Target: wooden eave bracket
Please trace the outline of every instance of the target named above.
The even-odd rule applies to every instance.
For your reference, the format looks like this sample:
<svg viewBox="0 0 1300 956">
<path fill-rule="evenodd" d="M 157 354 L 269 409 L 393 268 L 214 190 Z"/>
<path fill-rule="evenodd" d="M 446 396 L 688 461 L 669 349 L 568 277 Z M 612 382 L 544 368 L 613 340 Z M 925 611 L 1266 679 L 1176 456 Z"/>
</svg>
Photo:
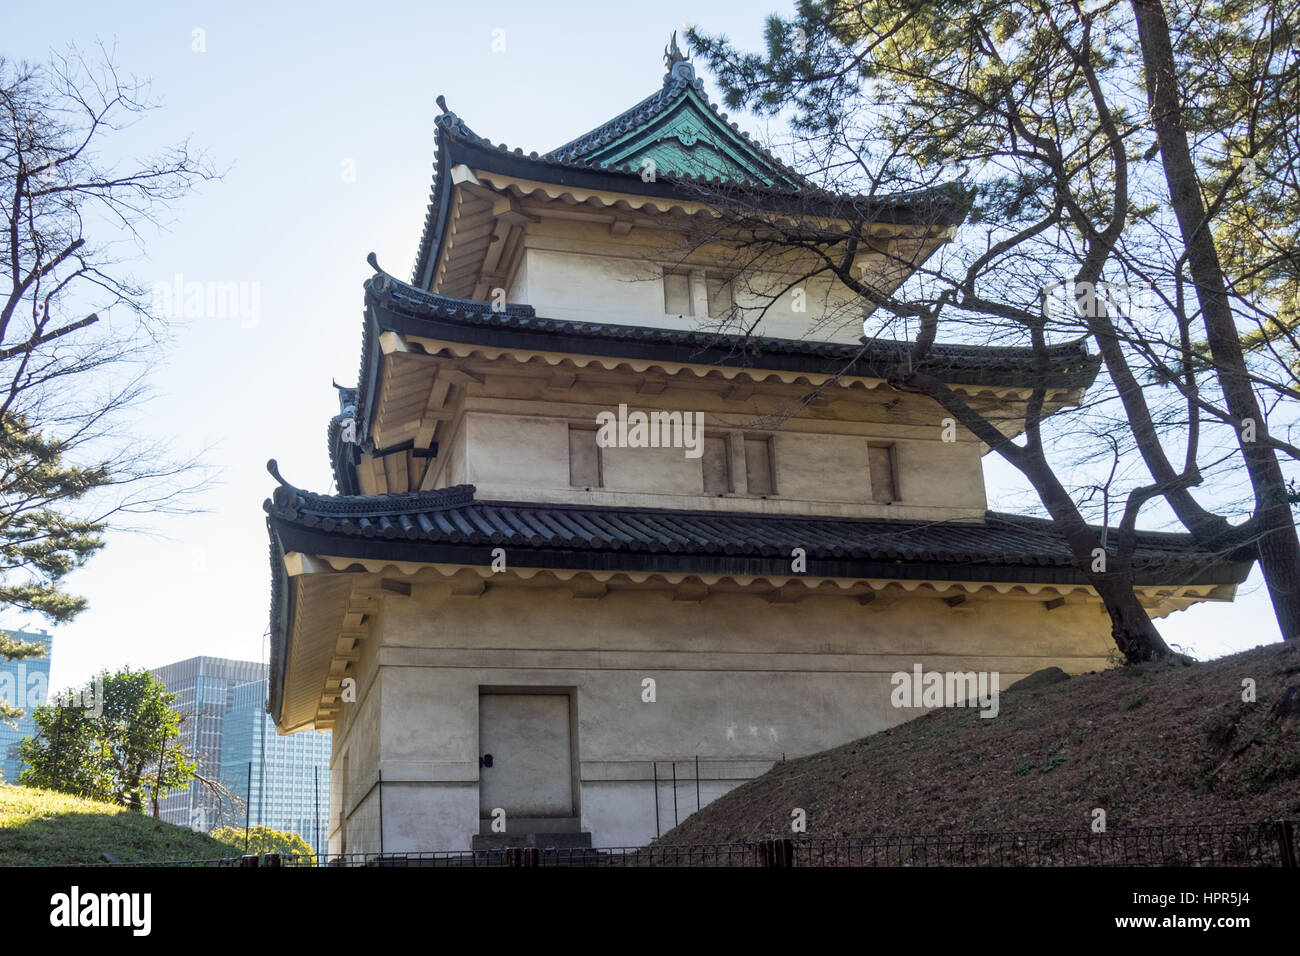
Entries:
<svg viewBox="0 0 1300 956">
<path fill-rule="evenodd" d="M 294 551 L 285 553 L 282 558 L 286 573 L 291 577 L 296 577 L 311 574 L 330 574 L 339 573 L 325 561 L 315 556 Z"/>
<path fill-rule="evenodd" d="M 492 216 L 502 222 L 512 225 L 524 225 L 528 223 L 535 223 L 541 221 L 540 217 L 524 212 L 516 199 L 510 196 L 500 196 L 493 201 Z"/>
<path fill-rule="evenodd" d="M 448 367 L 444 367 L 440 374 L 444 376 L 450 381 L 459 385 L 465 385 L 472 384 L 483 385 L 486 380 L 484 376 L 470 372 L 464 369 Z"/>
</svg>

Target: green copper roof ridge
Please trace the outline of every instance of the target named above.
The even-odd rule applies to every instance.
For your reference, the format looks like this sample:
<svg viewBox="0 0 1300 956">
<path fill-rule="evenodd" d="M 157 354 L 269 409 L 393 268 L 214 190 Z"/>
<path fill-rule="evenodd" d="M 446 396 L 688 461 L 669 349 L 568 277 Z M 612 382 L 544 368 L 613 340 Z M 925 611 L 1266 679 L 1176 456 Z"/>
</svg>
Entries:
<svg viewBox="0 0 1300 956">
<path fill-rule="evenodd" d="M 646 137 L 672 126 L 677 118 L 686 113 L 701 119 L 708 130 L 721 136 L 702 135 L 702 139 L 757 183 L 767 186 L 781 185 L 798 189 L 801 184 L 785 169 L 777 165 L 738 131 L 735 124 L 730 124 L 715 112 L 705 97 L 690 86 L 675 101 L 641 123 L 585 154 L 584 160 L 606 167 L 620 167 L 626 164 L 639 149 L 649 150 L 662 139 L 671 138 L 672 134 L 655 136 L 646 141 Z M 710 175 L 721 175 L 723 170 L 707 170 Z M 695 144 L 682 142 L 689 149 Z M 683 172 L 696 173 L 693 168 Z"/>
<path fill-rule="evenodd" d="M 607 169 L 619 169 L 627 154 L 614 159 L 610 153 L 620 144 L 632 141 L 677 112 L 687 103 L 691 104 L 703 122 L 720 134 L 727 147 L 719 153 L 730 153 L 729 160 L 758 185 L 781 187 L 799 191 L 807 184 L 802 176 L 767 150 L 727 118 L 709 98 L 689 61 L 672 63 L 660 89 L 623 112 L 540 157 L 544 160 L 592 165 Z M 682 170 L 688 175 L 696 175 L 692 169 Z M 710 174 L 716 178 L 717 170 L 709 170 Z"/>
</svg>

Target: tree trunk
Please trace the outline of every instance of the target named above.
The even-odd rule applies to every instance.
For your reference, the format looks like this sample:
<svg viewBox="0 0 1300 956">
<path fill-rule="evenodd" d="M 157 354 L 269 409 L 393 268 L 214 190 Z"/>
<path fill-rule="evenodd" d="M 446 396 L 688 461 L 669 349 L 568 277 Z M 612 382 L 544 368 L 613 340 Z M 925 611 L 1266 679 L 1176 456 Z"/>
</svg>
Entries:
<svg viewBox="0 0 1300 956">
<path fill-rule="evenodd" d="M 1200 185 L 1182 117 L 1169 24 L 1161 0 L 1132 0 L 1144 64 L 1148 105 L 1158 142 L 1171 202 L 1187 252 L 1187 260 L 1196 291 L 1216 372 L 1231 416 L 1239 423 L 1238 440 L 1255 496 L 1255 518 L 1258 526 L 1257 551 L 1283 640 L 1300 637 L 1300 543 L 1287 499 L 1285 482 L 1275 450 L 1259 439 L 1267 425 L 1249 379 L 1221 264 L 1201 196 Z M 1246 434 L 1247 424 L 1255 434 Z"/>
<path fill-rule="evenodd" d="M 1103 547 L 1100 537 L 1083 519 L 1076 504 L 1054 473 L 1037 447 L 1032 447 L 1021 469 L 1032 484 L 1069 545 L 1074 558 L 1103 602 L 1112 624 L 1112 637 L 1127 663 L 1143 663 L 1167 658 L 1173 654 L 1136 594 L 1131 568 L 1127 563 L 1121 564 Z M 1102 570 L 1094 570 L 1095 553 L 1101 549 Z"/>
<path fill-rule="evenodd" d="M 1141 663 L 1164 659 L 1172 655 L 1172 651 L 1165 642 L 1128 581 L 1108 575 L 1099 575 L 1090 580 L 1101 596 L 1111 620 L 1113 639 L 1128 663 Z"/>
<path fill-rule="evenodd" d="M 1296 532 L 1288 504 L 1270 511 L 1281 510 L 1285 516 L 1270 515 L 1261 534 L 1258 545 L 1261 567 L 1284 641 L 1300 637 L 1300 551 L 1297 547 Z"/>
<path fill-rule="evenodd" d="M 1112 623 L 1112 637 L 1128 663 L 1142 663 L 1171 656 L 1173 652 L 1165 642 L 1136 595 L 1131 567 L 1127 562 L 1120 564 L 1105 552 L 1099 535 L 1083 518 L 1076 503 L 1057 477 L 1043 451 L 1035 423 L 1028 422 L 1029 445 L 1018 446 L 967 406 L 964 401 L 936 378 L 924 373 L 910 372 L 891 380 L 891 384 L 928 395 L 1023 474 L 1033 487 L 1067 543 L 1076 564 L 1103 602 Z M 1104 555 L 1101 571 L 1094 570 L 1095 553 L 1100 547 Z"/>
</svg>

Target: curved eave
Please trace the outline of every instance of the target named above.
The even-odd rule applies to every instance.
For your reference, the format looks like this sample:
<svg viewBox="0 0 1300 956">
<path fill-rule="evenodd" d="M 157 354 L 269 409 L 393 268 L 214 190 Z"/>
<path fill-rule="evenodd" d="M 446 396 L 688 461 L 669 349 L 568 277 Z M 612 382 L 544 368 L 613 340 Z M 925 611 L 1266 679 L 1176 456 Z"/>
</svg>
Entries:
<svg viewBox="0 0 1300 956">
<path fill-rule="evenodd" d="M 510 545 L 511 566 L 599 572 L 608 571 L 691 574 L 718 574 L 741 577 L 790 577 L 789 555 L 687 553 L 655 551 L 588 550 L 560 547 Z M 807 575 L 814 577 L 859 580 L 971 581 L 1089 587 L 1087 575 L 1072 565 L 950 560 L 814 557 L 809 554 Z M 273 515 L 271 520 L 286 552 L 413 564 L 440 564 L 490 568 L 497 542 L 471 543 L 343 534 L 308 527 Z M 1136 585 L 1143 587 L 1223 586 L 1240 584 L 1250 572 L 1251 562 L 1223 560 L 1211 563 L 1173 559 L 1138 568 Z"/>
<path fill-rule="evenodd" d="M 295 603 L 298 587 L 305 587 L 317 606 L 334 606 L 356 577 L 348 571 L 409 574 L 432 567 L 445 576 L 468 568 L 490 578 L 494 547 L 508 546 L 514 575 L 553 574 L 562 582 L 577 574 L 606 582 L 613 574 L 631 582 L 700 580 L 816 587 L 831 581 L 830 594 L 901 587 L 904 592 L 941 597 L 993 590 L 999 594 L 1068 595 L 1091 587 L 1048 520 L 989 513 L 983 522 L 936 522 L 762 515 L 475 500 L 472 485 L 399 495 L 321 496 L 282 485 L 265 504 L 272 568 L 270 711 L 285 731 L 309 726 L 320 691 L 315 675 L 325 658 L 294 660 Z M 1156 603 L 1229 599 L 1254 564 L 1251 554 L 1215 555 L 1196 551 L 1187 535 L 1140 531 L 1133 563 L 1135 585 Z M 300 684 L 293 726 L 283 726 L 285 682 L 292 670 Z M 792 540 L 807 548 L 806 573 L 791 578 L 788 555 Z"/>
<path fill-rule="evenodd" d="M 446 233 L 446 221 L 450 205 L 449 198 L 452 186 L 451 180 L 447 173 L 450 139 L 441 125 L 437 126 L 434 172 L 424 229 L 421 238 L 413 274 L 413 284 L 426 289 L 430 283 L 433 263 L 440 257 Z"/>
<path fill-rule="evenodd" d="M 714 178 L 698 177 L 662 178 L 647 183 L 632 167 L 610 168 L 596 164 L 557 161 L 491 144 L 448 122 L 438 124 L 435 172 L 426 221 L 413 273 L 413 285 L 428 290 L 445 241 L 452 184 L 449 169 L 462 164 L 472 170 L 555 187 L 657 200 L 666 209 L 675 204 L 708 204 L 710 198 L 724 197 L 733 189 L 748 202 L 758 199 L 774 214 L 788 213 L 837 220 L 852 218 L 888 225 L 952 228 L 962 223 L 968 211 L 967 200 L 944 187 L 896 196 L 869 197 L 810 193 L 800 190 L 729 185 Z"/>
<path fill-rule="evenodd" d="M 365 449 L 373 417 L 382 356 L 379 337 L 386 332 L 453 343 L 526 351 L 559 352 L 574 355 L 765 371 L 885 379 L 905 353 L 907 343 L 882 342 L 859 357 L 860 347 L 845 344 L 664 329 L 608 323 L 585 323 L 536 317 L 531 307 L 512 305 L 504 312 L 493 312 L 486 303 L 436 296 L 382 274 L 367 281 L 361 370 L 359 378 L 358 437 Z M 935 346 L 934 363 L 924 366 L 949 384 L 958 386 L 1029 388 L 1033 353 L 1025 348 L 942 345 Z M 1089 354 L 1081 342 L 1052 346 L 1053 369 L 1045 386 L 1054 391 L 1088 389 L 1100 369 L 1100 356 Z"/>
<path fill-rule="evenodd" d="M 272 519 L 268 516 L 266 524 L 268 530 L 271 580 L 270 635 L 270 650 L 267 709 L 277 726 L 281 718 L 283 699 L 282 695 L 288 651 L 289 637 L 294 616 L 294 590 L 284 564 L 284 550 Z"/>
</svg>

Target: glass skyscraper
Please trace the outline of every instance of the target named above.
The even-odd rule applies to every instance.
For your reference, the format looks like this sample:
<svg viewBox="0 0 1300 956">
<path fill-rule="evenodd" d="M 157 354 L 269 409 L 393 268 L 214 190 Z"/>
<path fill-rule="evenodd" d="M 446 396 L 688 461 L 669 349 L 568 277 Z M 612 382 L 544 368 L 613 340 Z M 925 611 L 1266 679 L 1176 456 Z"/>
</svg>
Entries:
<svg viewBox="0 0 1300 956">
<path fill-rule="evenodd" d="M 17 784 L 19 774 L 25 765 L 19 756 L 18 748 L 21 741 L 36 734 L 37 728 L 31 715 L 35 708 L 48 702 L 49 676 L 54 636 L 43 631 L 29 632 L 10 629 L 3 631 L 15 640 L 27 643 L 41 643 L 46 649 L 43 657 L 10 661 L 0 658 L 0 700 L 26 711 L 25 716 L 16 721 L 16 728 L 0 721 L 0 783 Z"/>
<path fill-rule="evenodd" d="M 279 736 L 265 707 L 267 689 L 265 679 L 234 687 L 232 703 L 225 720 L 221 762 L 223 783 L 248 803 L 249 825 L 296 832 L 320 852 L 326 849 L 329 806 L 329 764 L 332 734 L 325 732 Z"/>
<path fill-rule="evenodd" d="M 250 824 L 295 832 L 314 845 L 316 834 L 316 774 L 321 780 L 319 813 L 322 837 L 328 816 L 330 733 L 308 733 L 278 737 L 265 709 L 267 667 L 264 663 L 205 657 L 196 657 L 152 670 L 169 691 L 181 695 L 172 706 L 182 714 L 181 730 L 187 747 L 205 777 L 221 781 L 241 803 L 237 808 L 216 798 L 206 787 L 196 780 L 185 791 L 170 793 L 160 804 L 161 819 L 207 832 L 219 826 L 243 827 L 247 815 Z"/>
</svg>

